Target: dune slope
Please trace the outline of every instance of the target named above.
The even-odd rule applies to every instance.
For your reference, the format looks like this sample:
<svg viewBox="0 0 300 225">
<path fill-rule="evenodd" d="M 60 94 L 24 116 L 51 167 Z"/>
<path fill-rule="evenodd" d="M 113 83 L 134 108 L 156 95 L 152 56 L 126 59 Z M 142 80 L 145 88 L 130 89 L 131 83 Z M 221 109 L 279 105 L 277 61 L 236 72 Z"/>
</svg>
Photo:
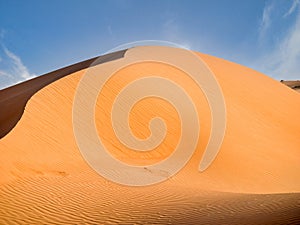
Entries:
<svg viewBox="0 0 300 225">
<path fill-rule="evenodd" d="M 98 97 L 95 118 L 98 135 L 104 137 L 103 141 L 109 148 L 113 156 L 128 163 L 137 164 L 150 164 L 166 158 L 172 152 L 172 148 L 179 136 L 180 129 L 177 116 L 166 103 L 158 99 L 149 99 L 149 102 L 141 102 L 140 108 L 133 108 L 133 115 L 130 121 L 134 134 L 142 139 L 150 135 L 146 125 L 152 116 L 157 113 L 164 118 L 172 132 L 161 149 L 141 154 L 125 149 L 113 135 L 110 123 L 104 115 L 109 115 L 109 103 L 120 89 L 141 74 L 146 75 L 154 71 L 157 76 L 164 76 L 180 84 L 189 94 L 193 100 L 198 111 L 201 128 L 198 145 L 191 159 L 183 169 L 173 177 L 162 183 L 145 187 L 132 187 L 116 184 L 100 176 L 87 164 L 78 148 L 73 131 L 72 117 L 73 103 L 79 81 L 87 71 L 86 67 L 72 67 L 61 76 L 53 74 L 43 81 L 43 77 L 0 91 L 1 107 L 14 106 L 1 118 L 0 165 L 0 223 L 108 223 L 173 223 L 192 224 L 196 221 L 200 221 L 204 224 L 219 223 L 254 224 L 299 223 L 300 197 L 300 97 L 298 93 L 260 73 L 240 65 L 208 55 L 197 53 L 215 75 L 223 93 L 226 106 L 226 132 L 221 148 L 216 158 L 207 170 L 199 173 L 198 166 L 210 134 L 210 111 L 204 93 L 188 78 L 179 70 L 152 62 L 134 65 L 116 73 Z M 135 58 L 135 51 L 166 51 L 165 47 L 137 47 L 121 53 L 111 61 L 106 60 L 103 64 L 95 65 L 100 71 L 119 66 L 128 57 Z M 162 105 L 165 110 L 159 109 L 155 111 L 155 105 Z M 21 109 L 29 98 L 23 114 Z"/>
</svg>

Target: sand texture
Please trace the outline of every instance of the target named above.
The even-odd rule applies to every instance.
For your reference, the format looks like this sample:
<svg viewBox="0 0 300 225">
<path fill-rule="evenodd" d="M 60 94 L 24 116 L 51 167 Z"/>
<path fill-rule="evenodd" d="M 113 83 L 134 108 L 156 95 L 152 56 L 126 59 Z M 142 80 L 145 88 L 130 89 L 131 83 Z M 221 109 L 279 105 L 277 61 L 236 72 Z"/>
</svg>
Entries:
<svg viewBox="0 0 300 225">
<path fill-rule="evenodd" d="M 164 100 L 156 98 L 145 99 L 132 109 L 129 122 L 134 134 L 141 139 L 149 137 L 148 123 L 156 114 L 163 118 L 170 132 L 161 147 L 144 153 L 130 150 L 120 143 L 113 132 L 109 117 L 113 100 L 122 88 L 140 76 L 152 74 L 170 79 L 181 86 L 192 99 L 198 112 L 200 127 L 199 141 L 191 159 L 176 175 L 161 183 L 143 187 L 135 187 L 120 185 L 104 178 L 91 168 L 84 159 L 77 145 L 73 128 L 72 114 L 74 98 L 79 82 L 87 71 L 87 65 L 79 66 L 70 66 L 62 73 L 62 69 L 15 86 L 0 91 L 0 129 L 2 138 L 0 140 L 0 224 L 199 224 L 300 224 L 300 95 L 288 87 L 254 70 L 213 56 L 196 53 L 208 66 L 215 76 L 223 93 L 226 109 L 226 129 L 224 139 L 220 150 L 212 164 L 203 172 L 199 172 L 198 167 L 211 133 L 211 116 L 208 102 L 204 93 L 183 71 L 154 62 L 138 63 L 116 72 L 98 96 L 95 111 L 96 129 L 103 142 L 114 157 L 129 164 L 140 165 L 152 164 L 167 158 L 177 144 L 181 132 L 179 118 L 173 107 Z M 119 53 L 94 66 L 101 72 L 121 65 L 127 57 L 135 57 L 135 51 L 145 51 L 142 46 Z M 146 47 L 150 51 L 165 51 L 164 47 Z"/>
</svg>

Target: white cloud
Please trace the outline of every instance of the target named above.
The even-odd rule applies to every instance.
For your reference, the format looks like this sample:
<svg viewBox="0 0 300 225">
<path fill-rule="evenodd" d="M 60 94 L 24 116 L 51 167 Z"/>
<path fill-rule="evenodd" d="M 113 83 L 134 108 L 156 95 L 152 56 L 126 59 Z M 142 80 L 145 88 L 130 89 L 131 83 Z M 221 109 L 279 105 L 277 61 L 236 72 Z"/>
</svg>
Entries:
<svg viewBox="0 0 300 225">
<path fill-rule="evenodd" d="M 271 17 L 271 16 L 274 6 L 273 4 L 266 4 L 264 8 L 260 25 L 259 30 L 259 36 L 260 40 L 263 39 L 267 31 L 271 25 L 272 22 Z"/>
<path fill-rule="evenodd" d="M 300 3 L 300 1 L 298 0 L 293 0 L 292 4 L 289 10 L 285 13 L 283 17 L 285 18 L 286 17 L 292 14 L 297 8 Z"/>
<path fill-rule="evenodd" d="M 20 77 L 25 79 L 25 80 L 29 79 L 33 77 L 34 76 L 30 74 L 28 70 L 24 65 L 19 57 L 12 52 L 8 50 L 8 49 L 4 47 L 4 51 L 8 58 L 10 59 L 14 66 L 13 69 L 16 73 L 17 76 L 21 76 Z"/>
<path fill-rule="evenodd" d="M 256 61 L 254 67 L 267 74 L 275 78 L 280 79 L 300 79 L 300 12 L 298 9 L 296 18 L 294 22 L 291 26 L 286 32 L 284 36 L 280 39 L 278 43 L 273 49 L 273 50 L 265 54 L 260 58 Z M 289 15 L 297 10 L 299 3 L 299 1 L 295 1 L 291 7 L 285 15 Z"/>
<path fill-rule="evenodd" d="M 12 79 L 13 77 L 13 76 L 5 71 L 0 70 L 0 76 L 4 76 L 8 77 Z"/>
<path fill-rule="evenodd" d="M 3 61 L 7 67 L 4 69 L 0 69 L 0 89 L 10 86 L 35 77 L 36 75 L 29 72 L 28 68 L 24 65 L 21 59 L 16 54 L 9 50 L 3 45 L 2 44 L 2 48 L 4 55 L 5 58 L 1 60 L 1 64 Z"/>
<path fill-rule="evenodd" d="M 290 31 L 289 31 L 279 47 L 273 54 L 275 58 L 275 62 L 277 62 L 278 63 L 274 70 L 275 74 L 280 75 L 285 78 L 295 78 L 300 79 L 300 14 L 298 14 L 296 23 L 295 24 Z"/>
<path fill-rule="evenodd" d="M 110 26 L 109 24 L 107 28 L 110 35 L 110 36 L 114 36 L 113 35 L 111 24 Z"/>
</svg>

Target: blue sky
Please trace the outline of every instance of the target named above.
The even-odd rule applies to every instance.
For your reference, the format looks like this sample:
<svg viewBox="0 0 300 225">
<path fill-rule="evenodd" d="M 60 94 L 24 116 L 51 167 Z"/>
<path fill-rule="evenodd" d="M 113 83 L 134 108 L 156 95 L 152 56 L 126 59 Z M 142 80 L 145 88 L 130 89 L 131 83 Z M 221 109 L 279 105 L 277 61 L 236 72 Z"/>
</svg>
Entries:
<svg viewBox="0 0 300 225">
<path fill-rule="evenodd" d="M 30 0 L 26 1 L 0 0 L 0 88 L 6 87 L 16 83 L 77 62 L 102 54 L 119 45 L 140 40 L 159 40 L 170 41 L 187 47 L 194 50 L 209 54 L 242 64 L 262 72 L 276 79 L 300 79 L 300 0 L 206 0 L 192 1 L 184 0 L 180 1 L 170 0 L 161 1 L 155 0 L 150 1 L 118 0 L 103 1 L 83 0 L 59 0 L 46 1 Z"/>
</svg>

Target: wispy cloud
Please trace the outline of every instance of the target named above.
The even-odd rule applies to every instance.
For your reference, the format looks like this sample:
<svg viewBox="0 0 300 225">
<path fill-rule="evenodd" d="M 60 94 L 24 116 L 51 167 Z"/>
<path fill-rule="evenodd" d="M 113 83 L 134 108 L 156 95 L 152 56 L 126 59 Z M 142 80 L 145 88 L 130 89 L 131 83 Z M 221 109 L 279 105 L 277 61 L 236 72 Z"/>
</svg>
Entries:
<svg viewBox="0 0 300 225">
<path fill-rule="evenodd" d="M 263 11 L 261 22 L 259 28 L 259 37 L 261 41 L 264 38 L 267 31 L 271 25 L 272 22 L 271 17 L 271 16 L 274 6 L 273 4 L 266 4 Z"/>
<path fill-rule="evenodd" d="M 285 17 L 295 12 L 297 12 L 296 18 L 292 25 L 288 28 L 283 36 L 277 43 L 272 50 L 268 52 L 256 61 L 256 67 L 263 72 L 274 77 L 278 79 L 300 79 L 300 21 L 299 0 L 294 0 L 292 5 L 286 13 L 282 13 L 284 18 Z M 262 22 L 265 16 L 265 11 L 270 12 L 268 9 L 271 6 L 266 6 L 262 18 Z M 271 21 L 272 19 L 269 13 L 267 13 L 269 17 L 267 20 Z M 276 26 L 276 24 L 273 25 Z"/>
<path fill-rule="evenodd" d="M 298 14 L 297 19 L 295 24 L 286 35 L 278 49 L 273 52 L 272 55 L 273 56 L 275 65 L 274 70 L 275 75 L 280 76 L 284 78 L 289 79 L 293 78 L 300 79 L 300 14 Z"/>
<path fill-rule="evenodd" d="M 113 33 L 111 25 L 108 25 L 107 28 L 108 32 L 110 36 L 113 36 Z"/>
<path fill-rule="evenodd" d="M 29 73 L 29 72 L 26 66 L 24 66 L 24 65 L 19 57 L 12 52 L 10 51 L 5 47 L 4 46 L 4 51 L 6 55 L 11 61 L 13 64 L 13 69 L 16 73 L 17 75 L 26 80 L 27 79 L 29 79 L 33 77 L 33 75 Z"/>
<path fill-rule="evenodd" d="M 285 13 L 283 17 L 285 18 L 286 17 L 292 14 L 297 8 L 300 3 L 300 1 L 298 0 L 293 0 L 292 4 L 289 10 Z"/>
<path fill-rule="evenodd" d="M 15 84 L 35 77 L 36 75 L 29 72 L 28 68 L 24 65 L 21 59 L 21 58 L 11 51 L 5 46 L 2 44 L 3 59 L 1 56 L 0 65 L 0 89 L 10 86 Z"/>
</svg>

